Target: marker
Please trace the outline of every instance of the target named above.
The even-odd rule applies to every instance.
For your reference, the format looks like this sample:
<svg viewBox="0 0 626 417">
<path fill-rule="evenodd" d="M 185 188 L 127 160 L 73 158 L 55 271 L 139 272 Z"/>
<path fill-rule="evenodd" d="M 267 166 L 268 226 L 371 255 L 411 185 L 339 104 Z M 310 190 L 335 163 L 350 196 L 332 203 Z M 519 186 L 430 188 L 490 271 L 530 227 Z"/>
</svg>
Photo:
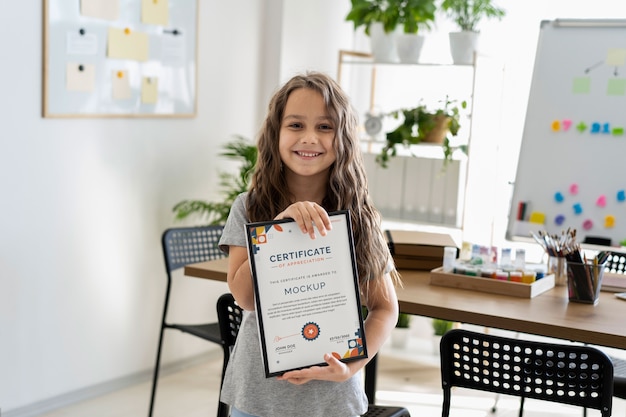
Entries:
<svg viewBox="0 0 626 417">
<path fill-rule="evenodd" d="M 526 209 L 527 207 L 527 203 L 522 201 L 521 200 L 518 204 L 517 220 L 522 221 L 524 220 L 525 216 Z"/>
</svg>

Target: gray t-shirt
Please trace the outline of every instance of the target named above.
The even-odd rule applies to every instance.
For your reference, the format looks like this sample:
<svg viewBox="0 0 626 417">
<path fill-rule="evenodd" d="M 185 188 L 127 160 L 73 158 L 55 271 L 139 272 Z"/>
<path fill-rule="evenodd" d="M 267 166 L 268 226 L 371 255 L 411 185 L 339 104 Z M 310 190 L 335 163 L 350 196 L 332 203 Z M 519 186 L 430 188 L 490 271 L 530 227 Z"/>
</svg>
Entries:
<svg viewBox="0 0 626 417">
<path fill-rule="evenodd" d="M 230 358 L 224 379 L 221 394 L 221 401 L 249 414 L 261 417 L 344 417 L 364 414 L 367 410 L 367 401 L 360 372 L 345 382 L 312 381 L 303 385 L 296 385 L 265 376 L 259 340 L 256 311 L 245 311 L 234 349 Z M 247 222 L 246 209 L 247 193 L 243 193 L 237 198 L 232 207 L 219 244 L 221 249 L 227 253 L 229 246 L 246 246 L 246 234 L 244 226 Z"/>
</svg>

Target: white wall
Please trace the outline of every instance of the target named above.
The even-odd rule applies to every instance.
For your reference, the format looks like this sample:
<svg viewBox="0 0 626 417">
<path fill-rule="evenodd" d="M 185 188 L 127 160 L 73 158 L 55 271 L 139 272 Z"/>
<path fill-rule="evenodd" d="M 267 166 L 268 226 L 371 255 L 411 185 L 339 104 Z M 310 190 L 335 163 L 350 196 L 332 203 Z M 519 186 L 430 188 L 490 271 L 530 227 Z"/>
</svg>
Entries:
<svg viewBox="0 0 626 417">
<path fill-rule="evenodd" d="M 0 226 L 0 408 L 4 413 L 31 410 L 65 394 L 152 369 L 166 280 L 159 238 L 164 229 L 173 225 L 172 205 L 186 198 L 216 199 L 217 172 L 227 165 L 218 156 L 220 145 L 236 133 L 252 138 L 256 133 L 270 97 L 282 77 L 281 71 L 308 69 L 334 70 L 337 58 L 319 58 L 339 49 L 339 39 L 324 39 L 305 48 L 311 59 L 303 65 L 290 51 L 284 58 L 282 41 L 296 42 L 298 38 L 283 38 L 283 25 L 290 26 L 295 19 L 308 22 L 297 10 L 317 10 L 306 0 L 227 1 L 199 0 L 197 117 L 190 119 L 41 119 L 42 5 L 40 1 L 13 2 L 8 13 L 0 14 L 2 62 L 0 66 L 0 187 L 2 191 Z M 215 301 L 227 285 L 182 277 L 182 295 L 173 301 L 172 319 L 215 318 Z M 210 350 L 206 343 L 171 331 L 166 334 L 164 358 L 166 363 Z M 337 25 L 349 4 L 336 5 L 336 0 L 316 1 L 319 18 L 327 18 L 319 10 L 334 11 L 332 25 Z"/>
<path fill-rule="evenodd" d="M 256 70 L 265 64 L 257 44 L 263 2 L 199 0 L 198 67 L 198 114 L 193 119 L 41 119 L 42 1 L 14 2 L 7 13 L 0 13 L 2 62 L 0 69 L 0 186 L 2 193 L 0 232 L 0 408 L 5 412 L 67 393 L 150 369 L 154 360 L 165 282 L 159 235 L 173 223 L 172 205 L 185 198 L 215 198 L 220 144 L 236 134 L 252 137 L 256 131 L 259 85 Z M 227 287 L 216 283 L 187 279 L 182 300 L 188 307 L 176 306 L 174 316 L 214 316 L 216 298 Z M 205 351 L 208 344 L 169 332 L 164 359 L 169 362 Z M 223 16 L 238 16 L 232 25 Z"/>
</svg>

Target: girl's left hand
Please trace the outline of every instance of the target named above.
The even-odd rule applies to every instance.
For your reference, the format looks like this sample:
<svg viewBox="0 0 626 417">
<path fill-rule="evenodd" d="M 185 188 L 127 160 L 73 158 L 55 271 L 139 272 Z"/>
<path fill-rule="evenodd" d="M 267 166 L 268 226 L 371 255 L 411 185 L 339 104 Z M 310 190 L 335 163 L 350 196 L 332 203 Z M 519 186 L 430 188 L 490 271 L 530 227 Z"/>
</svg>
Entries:
<svg viewBox="0 0 626 417">
<path fill-rule="evenodd" d="M 313 380 L 321 380 L 339 382 L 343 382 L 349 379 L 352 375 L 352 374 L 348 366 L 344 363 L 340 361 L 332 355 L 328 353 L 324 355 L 324 360 L 329 366 L 313 366 L 308 368 L 286 372 L 282 375 L 277 377 L 277 379 L 286 381 L 296 385 L 301 385 Z"/>
</svg>

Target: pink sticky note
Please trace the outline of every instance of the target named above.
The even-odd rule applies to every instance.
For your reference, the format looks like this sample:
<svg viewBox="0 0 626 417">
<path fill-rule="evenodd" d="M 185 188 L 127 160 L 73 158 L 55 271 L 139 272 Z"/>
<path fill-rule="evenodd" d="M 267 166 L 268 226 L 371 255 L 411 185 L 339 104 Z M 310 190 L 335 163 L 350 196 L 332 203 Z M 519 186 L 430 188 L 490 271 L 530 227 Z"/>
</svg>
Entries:
<svg viewBox="0 0 626 417">
<path fill-rule="evenodd" d="M 568 131 L 570 128 L 572 124 L 572 121 L 569 119 L 564 119 L 562 122 L 562 126 L 564 131 Z"/>
<path fill-rule="evenodd" d="M 606 196 L 604 195 L 600 195 L 602 196 L 599 196 L 596 202 L 596 205 L 600 207 L 605 207 L 606 205 Z"/>
<path fill-rule="evenodd" d="M 593 223 L 592 220 L 588 219 L 583 222 L 583 227 L 585 230 L 589 230 L 593 227 Z"/>
<path fill-rule="evenodd" d="M 578 184 L 574 183 L 570 185 L 569 190 L 572 195 L 576 195 L 578 192 Z"/>
</svg>

